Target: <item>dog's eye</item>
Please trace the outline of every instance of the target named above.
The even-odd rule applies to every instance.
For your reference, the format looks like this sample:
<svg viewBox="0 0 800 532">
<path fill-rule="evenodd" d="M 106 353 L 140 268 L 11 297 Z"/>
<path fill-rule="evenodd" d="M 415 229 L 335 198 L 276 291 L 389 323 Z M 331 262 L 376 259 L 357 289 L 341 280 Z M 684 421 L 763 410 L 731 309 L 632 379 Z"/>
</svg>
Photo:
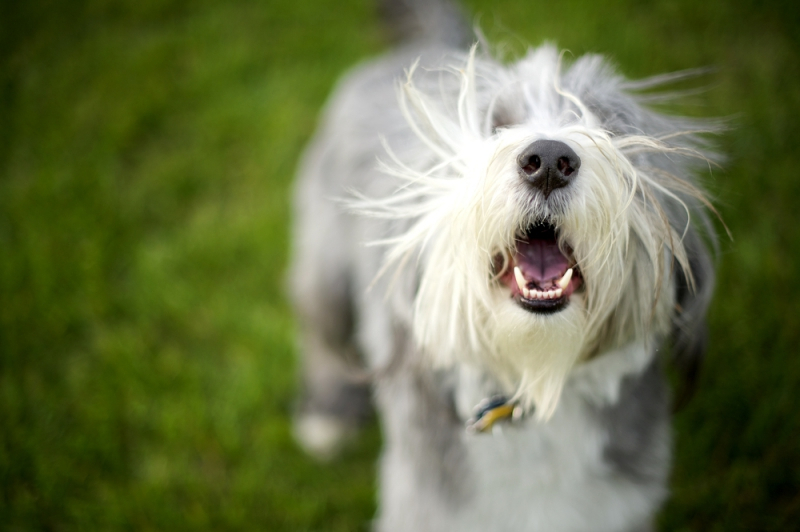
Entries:
<svg viewBox="0 0 800 532">
<path fill-rule="evenodd" d="M 493 134 L 499 129 L 507 128 L 522 122 L 516 118 L 511 110 L 504 106 L 498 105 L 492 110 L 491 123 L 491 130 Z"/>
</svg>

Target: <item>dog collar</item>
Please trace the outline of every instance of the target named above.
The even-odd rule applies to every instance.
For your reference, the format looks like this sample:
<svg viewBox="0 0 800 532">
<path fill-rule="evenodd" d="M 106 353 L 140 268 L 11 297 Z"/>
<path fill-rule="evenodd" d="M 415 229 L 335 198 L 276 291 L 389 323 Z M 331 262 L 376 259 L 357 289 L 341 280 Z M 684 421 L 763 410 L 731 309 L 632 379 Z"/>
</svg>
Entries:
<svg viewBox="0 0 800 532">
<path fill-rule="evenodd" d="M 497 395 L 490 398 L 485 399 L 476 406 L 474 417 L 467 421 L 466 429 L 470 432 L 488 432 L 494 425 L 498 421 L 509 419 L 516 421 L 522 417 L 522 407 L 514 401 L 510 401 L 505 396 Z"/>
</svg>

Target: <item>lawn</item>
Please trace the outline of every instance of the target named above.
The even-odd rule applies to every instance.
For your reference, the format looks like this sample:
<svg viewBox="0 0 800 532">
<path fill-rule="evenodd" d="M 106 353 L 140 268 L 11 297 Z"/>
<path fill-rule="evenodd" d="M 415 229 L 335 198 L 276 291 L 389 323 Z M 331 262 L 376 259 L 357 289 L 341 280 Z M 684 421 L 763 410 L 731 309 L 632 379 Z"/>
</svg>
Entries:
<svg viewBox="0 0 800 532">
<path fill-rule="evenodd" d="M 0 530 L 366 530 L 375 506 L 375 462 L 381 436 L 374 426 L 336 463 L 319 466 L 293 445 L 289 424 L 296 387 L 293 326 L 284 293 L 291 180 L 300 154 L 334 81 L 350 65 L 381 52 L 387 45 L 370 0 L 197 0 L 31 0 L 0 5 Z M 652 3 L 639 0 L 532 2 L 517 0 L 469 0 L 467 4 L 488 36 L 518 54 L 526 43 L 555 42 L 577 55 L 594 51 L 612 56 L 621 71 L 632 78 L 693 67 L 715 67 L 699 84 L 707 88 L 673 109 L 697 116 L 729 117 L 730 129 L 717 140 L 728 161 L 707 180 L 733 239 L 722 239 L 717 297 L 710 313 L 711 345 L 695 398 L 676 418 L 676 456 L 671 499 L 660 516 L 662 531 L 790 530 L 800 524 L 800 323 L 798 278 L 800 251 L 800 186 L 796 161 L 800 139 L 800 11 L 788 1 L 774 3 L 679 0 Z"/>
</svg>

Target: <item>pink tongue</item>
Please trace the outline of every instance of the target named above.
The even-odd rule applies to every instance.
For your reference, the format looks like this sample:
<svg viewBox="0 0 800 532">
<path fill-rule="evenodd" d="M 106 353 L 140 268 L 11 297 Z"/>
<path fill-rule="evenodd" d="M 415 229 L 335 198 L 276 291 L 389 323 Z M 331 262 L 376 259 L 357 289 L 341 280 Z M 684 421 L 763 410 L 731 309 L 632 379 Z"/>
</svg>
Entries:
<svg viewBox="0 0 800 532">
<path fill-rule="evenodd" d="M 547 239 L 534 239 L 517 243 L 517 252 L 516 261 L 526 279 L 534 281 L 540 285 L 545 282 L 561 278 L 569 266 L 569 261 L 561 252 L 556 241 Z"/>
</svg>

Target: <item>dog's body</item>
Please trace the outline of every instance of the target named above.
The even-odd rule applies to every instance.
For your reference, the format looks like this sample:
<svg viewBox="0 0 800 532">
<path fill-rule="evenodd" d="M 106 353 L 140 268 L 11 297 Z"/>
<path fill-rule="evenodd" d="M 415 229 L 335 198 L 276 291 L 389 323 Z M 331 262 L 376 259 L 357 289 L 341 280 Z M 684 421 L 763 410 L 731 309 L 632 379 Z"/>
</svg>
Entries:
<svg viewBox="0 0 800 532">
<path fill-rule="evenodd" d="M 551 47 L 540 48 L 510 67 L 451 47 L 458 38 L 427 39 L 429 32 L 391 55 L 356 69 L 340 84 L 305 158 L 297 186 L 292 295 L 300 318 L 306 392 L 297 422 L 298 439 L 311 451 L 324 457 L 365 417 L 370 391 L 364 375 L 373 375 L 374 398 L 385 430 L 377 530 L 622 531 L 650 530 L 654 512 L 665 497 L 670 459 L 669 400 L 657 350 L 668 337 L 688 368 L 703 351 L 703 318 L 713 282 L 709 254 L 695 227 L 708 223 L 700 207 L 704 200 L 690 180 L 690 156 L 701 155 L 696 123 L 663 117 L 644 109 L 628 90 L 649 86 L 624 82 L 598 57 L 582 57 L 560 73 L 560 55 Z M 501 394 L 524 416 L 495 425 L 491 435 L 464 430 L 478 403 Z"/>
</svg>

